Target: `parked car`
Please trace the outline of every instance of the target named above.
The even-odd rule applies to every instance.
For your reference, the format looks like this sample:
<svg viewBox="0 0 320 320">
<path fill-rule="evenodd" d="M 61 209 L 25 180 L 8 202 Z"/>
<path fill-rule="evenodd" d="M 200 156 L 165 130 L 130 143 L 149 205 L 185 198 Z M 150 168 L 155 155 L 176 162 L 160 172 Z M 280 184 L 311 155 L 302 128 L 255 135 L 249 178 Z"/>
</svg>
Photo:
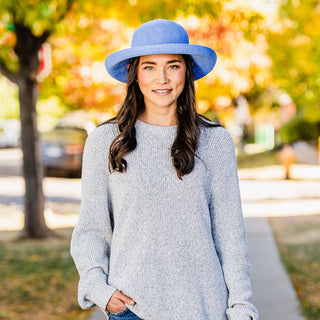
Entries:
<svg viewBox="0 0 320 320">
<path fill-rule="evenodd" d="M 67 176 L 79 177 L 81 176 L 82 158 L 84 146 L 88 133 L 86 129 L 74 126 L 58 125 L 51 131 L 42 134 L 41 139 L 41 154 L 46 174 L 51 175 L 52 173 L 63 174 Z"/>
</svg>

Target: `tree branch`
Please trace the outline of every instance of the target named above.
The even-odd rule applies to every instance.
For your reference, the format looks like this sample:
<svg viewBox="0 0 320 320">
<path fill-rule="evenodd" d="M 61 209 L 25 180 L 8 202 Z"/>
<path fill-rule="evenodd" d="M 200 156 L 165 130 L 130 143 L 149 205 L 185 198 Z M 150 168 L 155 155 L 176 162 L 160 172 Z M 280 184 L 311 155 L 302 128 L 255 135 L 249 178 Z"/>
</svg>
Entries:
<svg viewBox="0 0 320 320">
<path fill-rule="evenodd" d="M 57 23 L 58 22 L 64 19 L 67 14 L 68 14 L 71 9 L 73 4 L 76 1 L 74 0 L 67 0 L 66 4 L 66 8 L 65 12 L 61 14 L 59 18 L 57 19 Z"/>
<path fill-rule="evenodd" d="M 17 82 L 16 74 L 13 73 L 9 71 L 5 65 L 1 62 L 0 63 L 0 72 L 7 78 L 11 81 L 15 83 Z"/>
<path fill-rule="evenodd" d="M 72 6 L 75 1 L 76 0 L 67 0 L 67 8 L 66 12 L 69 12 L 70 11 Z"/>
<path fill-rule="evenodd" d="M 39 51 L 42 45 L 47 39 L 50 35 L 50 32 L 46 31 L 39 37 L 36 37 L 36 50 Z"/>
</svg>

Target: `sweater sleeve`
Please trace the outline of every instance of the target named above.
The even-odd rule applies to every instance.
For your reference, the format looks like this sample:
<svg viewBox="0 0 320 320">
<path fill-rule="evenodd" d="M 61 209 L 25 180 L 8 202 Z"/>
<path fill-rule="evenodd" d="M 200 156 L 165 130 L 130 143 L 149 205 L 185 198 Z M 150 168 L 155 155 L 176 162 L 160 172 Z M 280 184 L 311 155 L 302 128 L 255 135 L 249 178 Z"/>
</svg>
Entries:
<svg viewBox="0 0 320 320">
<path fill-rule="evenodd" d="M 210 208 L 212 223 L 212 232 L 216 248 L 220 261 L 229 294 L 228 301 L 228 308 L 226 313 L 229 320 L 258 320 L 258 314 L 256 308 L 249 301 L 251 297 L 250 269 L 248 248 L 242 211 L 236 161 L 234 144 L 232 139 L 228 132 L 224 129 L 217 128 L 222 134 L 217 134 L 211 144 L 214 159 L 213 162 L 212 175 L 213 179 L 212 184 L 212 199 Z"/>
<path fill-rule="evenodd" d="M 71 244 L 71 253 L 80 276 L 78 291 L 78 299 L 80 305 L 84 310 L 98 305 L 104 311 L 109 300 L 116 289 L 108 284 L 108 280 L 110 249 L 112 234 L 110 211 L 108 204 L 108 185 L 107 181 L 108 171 L 108 154 L 108 150 L 102 147 L 102 137 L 98 135 L 94 130 L 89 136 L 86 142 L 83 156 L 82 177 L 82 185 L 81 204 L 79 218 L 72 235 Z"/>
</svg>

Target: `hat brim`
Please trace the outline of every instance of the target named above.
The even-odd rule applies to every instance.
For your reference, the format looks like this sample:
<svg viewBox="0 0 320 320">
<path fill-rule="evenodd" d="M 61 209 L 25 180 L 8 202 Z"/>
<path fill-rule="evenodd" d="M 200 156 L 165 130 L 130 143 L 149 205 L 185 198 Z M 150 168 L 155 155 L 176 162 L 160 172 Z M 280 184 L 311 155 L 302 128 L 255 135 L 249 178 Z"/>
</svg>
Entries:
<svg viewBox="0 0 320 320">
<path fill-rule="evenodd" d="M 113 53 L 108 56 L 105 61 L 105 65 L 108 72 L 111 76 L 119 81 L 126 83 L 127 79 L 127 67 L 130 62 L 130 59 L 136 57 L 157 54 L 182 54 L 189 55 L 192 57 L 194 65 L 193 66 L 194 80 L 198 80 L 208 74 L 216 64 L 217 56 L 214 50 L 206 46 L 187 44 L 163 44 L 148 46 L 131 47 L 131 48 L 121 50 Z"/>
</svg>

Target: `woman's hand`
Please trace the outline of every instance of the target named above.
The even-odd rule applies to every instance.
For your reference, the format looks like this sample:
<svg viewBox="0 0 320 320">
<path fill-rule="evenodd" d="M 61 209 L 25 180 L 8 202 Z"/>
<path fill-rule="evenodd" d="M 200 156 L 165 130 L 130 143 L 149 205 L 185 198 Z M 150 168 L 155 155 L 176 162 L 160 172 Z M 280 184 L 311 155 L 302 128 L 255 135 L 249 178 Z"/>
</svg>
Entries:
<svg viewBox="0 0 320 320">
<path fill-rule="evenodd" d="M 135 303 L 136 302 L 129 297 L 123 294 L 121 291 L 117 290 L 116 290 L 111 297 L 106 307 L 107 310 L 113 313 L 117 313 L 125 309 L 126 306 L 125 303 L 130 305 L 134 305 Z"/>
</svg>

